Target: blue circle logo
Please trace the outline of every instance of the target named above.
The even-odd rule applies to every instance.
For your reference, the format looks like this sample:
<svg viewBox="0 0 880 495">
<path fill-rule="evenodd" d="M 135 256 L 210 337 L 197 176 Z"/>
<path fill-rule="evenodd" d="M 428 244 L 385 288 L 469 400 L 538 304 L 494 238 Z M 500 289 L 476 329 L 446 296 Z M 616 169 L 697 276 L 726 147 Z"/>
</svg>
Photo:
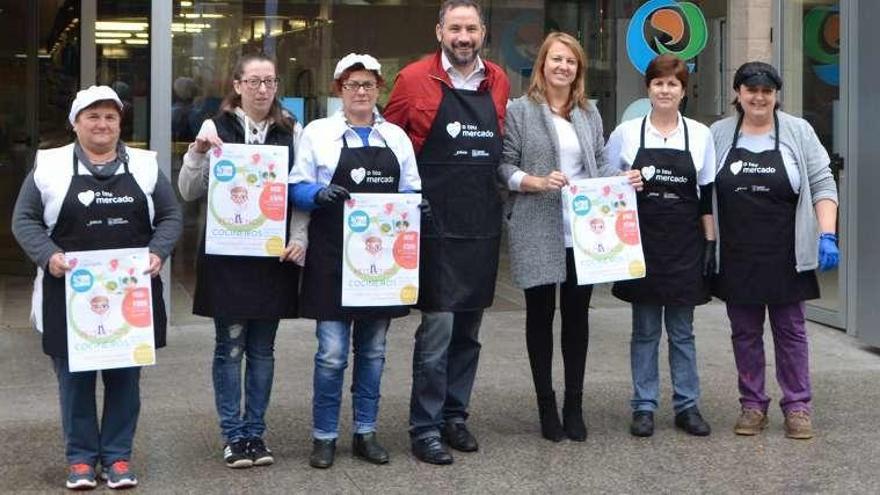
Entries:
<svg viewBox="0 0 880 495">
<path fill-rule="evenodd" d="M 369 226 L 370 222 L 370 218 L 363 210 L 358 210 L 351 213 L 348 219 L 348 223 L 349 227 L 353 232 L 360 233 L 366 231 Z"/>
<path fill-rule="evenodd" d="M 80 293 L 89 291 L 92 287 L 94 283 L 94 277 L 90 271 L 85 269 L 80 269 L 73 272 L 70 277 L 70 285 L 73 290 Z"/>
<path fill-rule="evenodd" d="M 576 215 L 581 216 L 585 216 L 590 212 L 591 208 L 591 201 L 587 196 L 583 195 L 577 195 L 572 201 L 572 208 Z"/>
<path fill-rule="evenodd" d="M 226 160 L 221 160 L 215 164 L 213 171 L 215 178 L 220 181 L 225 182 L 231 181 L 235 177 L 236 173 L 236 168 L 233 162 Z"/>
</svg>

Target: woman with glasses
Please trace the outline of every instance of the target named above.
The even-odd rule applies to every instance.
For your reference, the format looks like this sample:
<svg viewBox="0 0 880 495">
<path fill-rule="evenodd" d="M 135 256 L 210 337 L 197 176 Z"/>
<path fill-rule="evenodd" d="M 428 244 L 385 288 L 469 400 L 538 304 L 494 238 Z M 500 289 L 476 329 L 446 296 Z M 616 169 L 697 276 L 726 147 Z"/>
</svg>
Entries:
<svg viewBox="0 0 880 495">
<path fill-rule="evenodd" d="M 293 318 L 297 315 L 299 268 L 294 262 L 303 252 L 301 246 L 292 242 L 279 259 L 205 254 L 204 234 L 199 249 L 193 313 L 213 318 L 216 331 L 213 370 L 215 401 L 225 444 L 223 458 L 229 468 L 240 468 L 273 464 L 274 458 L 262 438 L 266 428 L 264 417 L 269 403 L 274 371 L 274 342 L 280 318 Z M 207 154 L 210 149 L 228 143 L 288 146 L 288 171 L 293 162 L 295 137 L 300 131 L 300 125 L 281 107 L 276 95 L 278 80 L 274 61 L 263 55 L 252 54 L 241 57 L 235 65 L 232 90 L 224 100 L 218 115 L 204 122 L 196 138 L 183 158 L 178 184 L 182 198 L 189 201 L 205 197 L 208 189 L 209 159 Z M 242 380 L 241 363 L 246 357 L 246 370 Z M 242 385 L 244 389 L 245 407 L 241 410 Z"/>
<path fill-rule="evenodd" d="M 380 394 L 380 385 L 385 359 L 386 333 L 392 318 L 408 315 L 408 307 L 341 307 L 343 203 L 351 193 L 392 193 L 418 191 L 421 186 L 412 145 L 402 129 L 384 120 L 375 107 L 380 87 L 384 84 L 378 61 L 370 55 L 352 53 L 341 59 L 334 70 L 334 90 L 342 98 L 342 109 L 329 117 L 311 122 L 304 130 L 294 168 L 290 175 L 291 193 L 297 208 L 311 210 L 302 287 L 302 316 L 316 320 L 318 347 L 315 357 L 313 409 L 313 448 L 310 458 L 310 466 L 328 469 L 334 462 L 344 371 L 348 364 L 349 346 L 353 342 L 354 368 L 352 380 L 353 424 L 353 455 L 372 463 L 383 464 L 389 461 L 388 453 L 378 442 L 375 434 Z"/>
</svg>

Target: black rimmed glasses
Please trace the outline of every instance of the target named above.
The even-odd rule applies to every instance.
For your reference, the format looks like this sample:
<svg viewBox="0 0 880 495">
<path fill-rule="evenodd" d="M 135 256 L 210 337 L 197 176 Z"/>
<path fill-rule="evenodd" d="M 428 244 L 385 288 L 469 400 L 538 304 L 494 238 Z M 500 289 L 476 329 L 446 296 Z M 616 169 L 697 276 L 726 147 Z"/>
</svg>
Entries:
<svg viewBox="0 0 880 495">
<path fill-rule="evenodd" d="M 347 81 L 342 84 L 342 88 L 347 91 L 352 92 L 356 92 L 361 89 L 362 89 L 368 92 L 375 90 L 378 86 L 375 81 Z"/>
<path fill-rule="evenodd" d="M 281 79 L 276 77 L 262 79 L 254 77 L 249 79 L 239 80 L 239 82 L 245 84 L 249 89 L 254 90 L 259 89 L 260 85 L 265 85 L 266 89 L 271 90 L 276 89 Z"/>
</svg>

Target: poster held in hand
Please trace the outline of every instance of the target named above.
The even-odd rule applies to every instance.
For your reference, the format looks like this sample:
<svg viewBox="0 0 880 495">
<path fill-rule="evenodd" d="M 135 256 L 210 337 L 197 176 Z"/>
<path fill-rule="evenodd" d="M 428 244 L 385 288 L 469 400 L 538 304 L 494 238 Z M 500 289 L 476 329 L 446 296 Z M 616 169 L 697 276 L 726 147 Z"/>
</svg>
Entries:
<svg viewBox="0 0 880 495">
<path fill-rule="evenodd" d="M 578 284 L 583 285 L 641 278 L 647 273 L 641 243 L 635 190 L 624 176 L 573 181 L 562 190 L 563 206 L 568 209 Z"/>
<path fill-rule="evenodd" d="M 343 216 L 342 307 L 375 307 L 409 305 L 415 304 L 418 298 L 420 227 L 420 194 L 389 194 L 353 193 L 345 203 Z"/>
<path fill-rule="evenodd" d="M 151 365 L 155 364 L 155 349 L 150 275 L 144 273 L 149 267 L 149 250 L 144 248 L 65 252 L 66 260 L 72 269 L 65 274 L 65 291 L 69 371 L 74 372 Z"/>
<path fill-rule="evenodd" d="M 284 248 L 286 236 L 288 157 L 288 146 L 224 144 L 222 148 L 214 148 L 210 151 L 205 250 L 206 254 L 263 257 L 279 257 Z"/>
</svg>

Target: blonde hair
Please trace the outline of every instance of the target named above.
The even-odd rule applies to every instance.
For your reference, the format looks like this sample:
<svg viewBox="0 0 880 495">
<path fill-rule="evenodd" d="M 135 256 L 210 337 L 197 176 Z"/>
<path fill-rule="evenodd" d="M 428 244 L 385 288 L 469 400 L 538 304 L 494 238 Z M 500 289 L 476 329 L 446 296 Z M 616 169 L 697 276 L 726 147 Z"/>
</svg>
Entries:
<svg viewBox="0 0 880 495">
<path fill-rule="evenodd" d="M 550 47 L 557 42 L 561 43 L 573 52 L 578 63 L 577 74 L 571 85 L 571 89 L 568 100 L 563 108 L 559 110 L 559 115 L 569 118 L 572 110 L 577 106 L 586 109 L 588 104 L 585 86 L 587 57 L 579 41 L 571 35 L 561 32 L 553 32 L 547 35 L 540 48 L 533 67 L 531 81 L 527 93 L 529 98 L 538 103 L 546 103 L 546 82 L 543 72 Z"/>
</svg>

